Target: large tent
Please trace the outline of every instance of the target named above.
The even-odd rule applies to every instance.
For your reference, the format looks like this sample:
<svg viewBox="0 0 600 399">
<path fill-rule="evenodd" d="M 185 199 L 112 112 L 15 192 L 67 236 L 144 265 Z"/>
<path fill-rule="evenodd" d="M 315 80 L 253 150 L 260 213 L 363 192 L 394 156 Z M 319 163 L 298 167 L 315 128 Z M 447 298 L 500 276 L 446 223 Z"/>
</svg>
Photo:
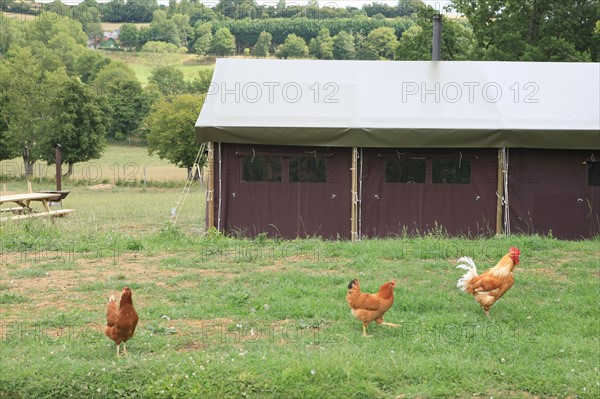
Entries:
<svg viewBox="0 0 600 399">
<path fill-rule="evenodd" d="M 210 143 L 207 223 L 225 231 L 253 235 L 264 232 L 285 237 L 312 236 L 355 238 L 420 233 L 438 228 L 451 234 L 473 235 L 517 232 L 551 234 L 563 238 L 587 237 L 600 233 L 600 137 L 599 64 L 573 63 L 327 61 L 293 60 L 218 59 L 206 99 L 196 125 L 197 141 Z"/>
</svg>

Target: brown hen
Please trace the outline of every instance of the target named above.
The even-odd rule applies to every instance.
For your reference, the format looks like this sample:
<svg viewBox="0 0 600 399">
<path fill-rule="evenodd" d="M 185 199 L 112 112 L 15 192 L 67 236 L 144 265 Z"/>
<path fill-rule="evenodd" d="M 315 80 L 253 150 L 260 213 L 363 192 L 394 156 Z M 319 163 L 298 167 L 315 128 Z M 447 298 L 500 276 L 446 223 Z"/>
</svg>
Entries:
<svg viewBox="0 0 600 399">
<path fill-rule="evenodd" d="M 104 333 L 116 343 L 117 357 L 120 355 L 120 344 L 123 343 L 123 354 L 127 357 L 126 343 L 134 334 L 139 318 L 132 302 L 132 292 L 129 287 L 124 287 L 118 309 L 114 295 L 109 298 L 107 313 L 107 326 Z"/>
</svg>

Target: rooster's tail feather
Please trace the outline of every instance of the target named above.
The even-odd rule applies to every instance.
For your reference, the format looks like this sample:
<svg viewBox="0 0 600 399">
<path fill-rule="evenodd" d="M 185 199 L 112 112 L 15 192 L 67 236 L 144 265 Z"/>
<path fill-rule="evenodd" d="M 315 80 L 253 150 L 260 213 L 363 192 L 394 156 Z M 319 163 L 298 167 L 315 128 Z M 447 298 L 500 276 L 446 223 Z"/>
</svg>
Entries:
<svg viewBox="0 0 600 399">
<path fill-rule="evenodd" d="M 466 286 L 470 280 L 478 275 L 475 263 L 470 257 L 461 257 L 458 261 L 459 265 L 457 267 L 468 271 L 457 281 L 457 286 L 461 291 L 466 292 Z"/>
</svg>

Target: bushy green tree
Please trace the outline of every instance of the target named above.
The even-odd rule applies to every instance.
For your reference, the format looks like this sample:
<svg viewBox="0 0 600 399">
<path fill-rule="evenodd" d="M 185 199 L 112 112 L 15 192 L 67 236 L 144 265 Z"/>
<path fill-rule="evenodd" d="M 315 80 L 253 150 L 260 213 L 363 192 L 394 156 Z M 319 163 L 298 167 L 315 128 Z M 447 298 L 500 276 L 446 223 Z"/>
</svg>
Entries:
<svg viewBox="0 0 600 399">
<path fill-rule="evenodd" d="M 260 35 L 253 49 L 253 53 L 255 57 L 268 57 L 270 50 L 272 39 L 272 35 L 264 30 Z"/>
<path fill-rule="evenodd" d="M 83 30 L 80 22 L 66 16 L 60 16 L 54 13 L 49 12 L 45 12 L 33 21 L 26 24 L 26 30 L 27 36 L 26 38 L 29 43 L 33 41 L 40 41 L 46 46 L 52 38 L 61 33 L 72 38 L 76 44 L 83 46 L 87 46 L 87 37 Z"/>
<path fill-rule="evenodd" d="M 137 131 L 142 120 L 149 113 L 149 100 L 135 74 L 126 64 L 113 61 L 99 72 L 93 83 L 95 88 L 96 92 L 100 93 L 108 99 L 111 109 L 111 123 L 107 129 L 107 137 L 116 140 L 121 140 L 126 138 Z"/>
<path fill-rule="evenodd" d="M 322 59 L 328 60 L 333 59 L 333 48 L 334 42 L 332 37 L 331 37 L 329 29 L 325 28 L 321 28 L 318 34 L 315 39 L 316 43 L 317 51 L 317 55 L 316 53 L 317 58 Z"/>
<path fill-rule="evenodd" d="M 200 94 L 207 93 L 209 89 L 212 78 L 214 72 L 214 68 L 210 67 L 211 68 L 203 68 L 198 71 L 197 77 L 193 79 L 189 86 L 189 92 L 195 94 Z"/>
<path fill-rule="evenodd" d="M 39 145 L 43 136 L 49 129 L 50 100 L 54 95 L 52 86 L 48 84 L 46 77 L 53 72 L 44 72 L 40 62 L 34 55 L 30 48 L 24 48 L 13 44 L 0 63 L 0 75 L 2 86 L 0 115 L 2 119 L 2 142 L 15 147 L 1 152 L 3 157 L 17 154 L 22 156 L 27 177 L 32 177 L 34 164 L 40 157 Z M 66 78 L 63 68 L 58 70 Z"/>
<path fill-rule="evenodd" d="M 25 45 L 25 35 L 24 26 L 21 22 L 16 19 L 10 18 L 0 17 L 0 32 L 3 34 L 0 34 L 0 54 L 5 54 L 13 43 L 16 44 Z"/>
<path fill-rule="evenodd" d="M 466 0 L 452 0 L 453 6 L 467 17 L 473 29 L 478 57 L 485 60 L 572 61 L 598 61 L 599 49 L 598 42 L 593 33 L 595 24 L 600 18 L 600 6 L 598 0 L 525 0 L 521 1 L 497 0 L 476 1 Z"/>
<path fill-rule="evenodd" d="M 120 44 L 122 48 L 137 48 L 140 44 L 140 35 L 139 30 L 135 24 L 131 23 L 126 23 L 121 26 L 119 36 Z"/>
<path fill-rule="evenodd" d="M 82 81 L 87 84 L 95 80 L 99 72 L 112 61 L 98 51 L 86 50 L 79 56 L 75 62 L 75 66 L 74 67 L 76 75 L 79 76 Z"/>
<path fill-rule="evenodd" d="M 345 31 L 340 31 L 333 39 L 333 53 L 334 59 L 343 60 L 351 60 L 356 58 L 355 40 L 354 37 Z"/>
<path fill-rule="evenodd" d="M 152 21 L 153 17 L 153 13 L 159 8 L 156 0 L 127 0 L 122 10 L 122 17 L 121 21 L 134 22 L 148 22 Z"/>
<path fill-rule="evenodd" d="M 289 34 L 282 45 L 279 46 L 276 51 L 276 56 L 279 58 L 308 58 L 308 47 L 304 39 L 294 34 Z"/>
<path fill-rule="evenodd" d="M 395 33 L 394 29 L 387 27 L 380 27 L 370 32 L 367 36 L 366 40 L 368 47 L 376 52 L 378 59 L 384 60 L 389 59 L 393 59 L 395 50 L 398 44 L 398 40 Z"/>
<path fill-rule="evenodd" d="M 85 0 L 72 9 L 72 16 L 76 19 L 81 22 L 83 29 L 90 41 L 97 43 L 102 37 L 103 33 L 103 29 L 100 23 L 101 21 L 98 3 L 94 0 Z"/>
<path fill-rule="evenodd" d="M 195 37 L 196 39 L 194 45 L 193 44 L 194 53 L 201 55 L 205 55 L 208 54 L 213 37 L 212 32 L 212 24 L 209 22 L 205 22 L 203 23 L 198 23 L 195 29 Z"/>
<path fill-rule="evenodd" d="M 67 78 L 59 76 L 50 79 L 49 83 L 53 85 L 55 95 L 50 98 L 48 116 L 51 120 L 48 129 L 41 138 L 39 145 L 40 158 L 50 164 L 54 163 L 54 149 L 56 144 L 60 144 L 62 148 L 62 161 L 69 166 L 67 175 L 71 175 L 74 163 L 100 158 L 105 148 L 107 128 L 110 124 L 109 114 L 111 110 L 105 97 L 98 94 L 83 83 L 76 77 Z"/>
<path fill-rule="evenodd" d="M 150 29 L 149 36 L 150 41 L 160 41 L 173 44 L 180 47 L 182 45 L 177 26 L 173 20 L 168 19 L 165 11 L 161 10 L 154 11 L 152 22 L 150 24 Z"/>
<path fill-rule="evenodd" d="M 107 22 L 135 22 L 130 20 L 128 21 L 124 19 L 125 0 L 111 0 L 110 2 L 104 3 L 100 5 L 102 18 L 101 16 L 102 21 Z"/>
<path fill-rule="evenodd" d="M 218 56 L 224 56 L 231 55 L 234 53 L 236 45 L 235 38 L 231 33 L 228 28 L 219 28 L 215 33 L 211 41 L 210 51 Z"/>
<path fill-rule="evenodd" d="M 185 93 L 187 90 L 187 83 L 185 82 L 183 72 L 180 70 L 171 66 L 161 66 L 152 70 L 151 75 L 148 80 L 149 83 L 155 84 L 164 96 L 171 96 Z"/>
<path fill-rule="evenodd" d="M 162 159 L 166 159 L 177 166 L 187 168 L 189 175 L 199 149 L 199 145 L 195 139 L 195 124 L 201 109 L 204 99 L 202 95 L 183 94 L 161 100 L 154 104 L 152 111 L 145 120 L 148 131 L 147 137 L 149 155 L 156 153 Z"/>
<path fill-rule="evenodd" d="M 148 41 L 143 45 L 142 50 L 143 52 L 159 54 L 167 54 L 184 53 L 188 50 L 184 47 L 180 47 L 174 44 L 170 43 L 166 43 L 162 41 Z"/>
<path fill-rule="evenodd" d="M 193 35 L 194 31 L 190 25 L 190 19 L 188 15 L 178 14 L 174 14 L 170 19 L 174 23 L 176 27 L 176 31 L 179 37 L 179 40 L 182 46 L 188 47 L 188 42 L 189 38 Z"/>
</svg>

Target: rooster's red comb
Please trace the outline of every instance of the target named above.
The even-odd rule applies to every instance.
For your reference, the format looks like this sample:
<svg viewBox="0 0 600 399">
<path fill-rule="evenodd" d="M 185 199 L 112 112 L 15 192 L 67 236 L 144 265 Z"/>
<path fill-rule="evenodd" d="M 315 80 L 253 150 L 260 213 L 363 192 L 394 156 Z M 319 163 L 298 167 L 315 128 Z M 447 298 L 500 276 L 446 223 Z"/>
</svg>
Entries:
<svg viewBox="0 0 600 399">
<path fill-rule="evenodd" d="M 515 254 L 515 255 L 519 256 L 521 253 L 519 249 L 515 247 L 510 247 L 510 252 Z"/>
</svg>

